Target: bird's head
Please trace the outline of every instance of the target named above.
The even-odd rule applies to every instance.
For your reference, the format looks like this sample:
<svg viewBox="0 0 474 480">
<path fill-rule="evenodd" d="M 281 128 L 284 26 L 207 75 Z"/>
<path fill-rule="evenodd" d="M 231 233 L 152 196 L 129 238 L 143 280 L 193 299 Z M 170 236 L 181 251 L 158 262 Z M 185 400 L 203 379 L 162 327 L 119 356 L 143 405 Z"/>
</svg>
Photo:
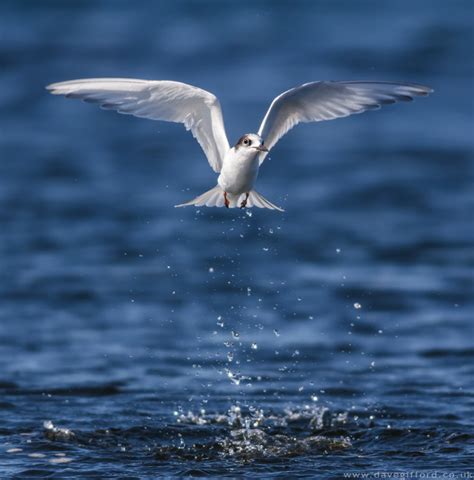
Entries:
<svg viewBox="0 0 474 480">
<path fill-rule="evenodd" d="M 251 133 L 244 135 L 240 138 L 235 146 L 235 149 L 243 149 L 256 150 L 260 152 L 268 152 L 268 149 L 264 145 L 263 139 L 257 134 Z"/>
</svg>

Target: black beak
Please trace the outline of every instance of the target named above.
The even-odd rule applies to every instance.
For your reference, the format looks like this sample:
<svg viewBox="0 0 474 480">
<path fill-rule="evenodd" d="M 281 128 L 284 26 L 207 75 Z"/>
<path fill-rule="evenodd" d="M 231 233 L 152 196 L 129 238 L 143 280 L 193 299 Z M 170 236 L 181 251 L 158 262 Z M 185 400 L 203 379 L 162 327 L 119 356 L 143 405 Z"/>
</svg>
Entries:
<svg viewBox="0 0 474 480">
<path fill-rule="evenodd" d="M 256 150 L 264 152 L 268 152 L 268 149 L 263 145 L 262 145 L 258 147 L 255 147 Z"/>
</svg>

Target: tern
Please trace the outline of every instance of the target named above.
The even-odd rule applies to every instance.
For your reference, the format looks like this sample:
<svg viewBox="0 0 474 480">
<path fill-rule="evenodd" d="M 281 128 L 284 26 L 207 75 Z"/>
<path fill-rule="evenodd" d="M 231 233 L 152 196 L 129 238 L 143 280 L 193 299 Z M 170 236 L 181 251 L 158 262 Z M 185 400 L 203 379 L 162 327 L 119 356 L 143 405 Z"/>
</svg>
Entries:
<svg viewBox="0 0 474 480">
<path fill-rule="evenodd" d="M 190 130 L 202 148 L 212 169 L 219 174 L 216 186 L 190 201 L 176 206 L 241 207 L 256 207 L 284 211 L 253 190 L 259 169 L 269 152 L 283 135 L 299 123 L 315 122 L 339 118 L 379 108 L 383 105 L 403 101 L 410 101 L 417 96 L 426 96 L 434 90 L 426 86 L 408 83 L 363 81 L 316 81 L 285 91 L 273 100 L 265 115 L 257 133 L 249 133 L 242 136 L 231 149 L 226 135 L 221 107 L 218 98 L 206 90 L 187 84 L 175 81 L 149 80 L 118 78 L 92 78 L 53 83 L 46 88 L 53 94 L 99 104 L 102 108 L 153 120 L 183 123 L 186 129 Z"/>
</svg>

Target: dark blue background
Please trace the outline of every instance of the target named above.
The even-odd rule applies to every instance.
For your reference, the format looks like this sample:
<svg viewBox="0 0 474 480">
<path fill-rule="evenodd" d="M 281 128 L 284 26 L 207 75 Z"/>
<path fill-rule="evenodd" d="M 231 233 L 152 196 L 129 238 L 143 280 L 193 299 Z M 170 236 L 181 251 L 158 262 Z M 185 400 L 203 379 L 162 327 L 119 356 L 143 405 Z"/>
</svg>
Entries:
<svg viewBox="0 0 474 480">
<path fill-rule="evenodd" d="M 345 1 L 175 1 L 140 2 L 110 1 L 3 1 L 0 6 L 0 457 L 3 478 L 54 475 L 58 478 L 155 478 L 161 475 L 307 475 L 331 479 L 350 471 L 467 471 L 473 455 L 473 229 L 472 225 L 473 79 L 473 5 L 471 1 Z M 48 95 L 43 87 L 53 81 L 102 76 L 172 79 L 194 84 L 215 93 L 221 101 L 230 143 L 258 126 L 271 100 L 285 89 L 313 80 L 398 80 L 427 84 L 436 90 L 431 97 L 342 120 L 299 126 L 281 140 L 261 170 L 257 189 L 287 212 L 199 209 L 172 208 L 215 185 L 215 177 L 197 143 L 181 126 L 121 116 Z M 46 420 L 74 432 L 74 436 L 42 427 Z M 238 430 L 261 409 L 259 425 Z M 337 452 L 323 446 L 329 438 L 346 446 Z"/>
</svg>

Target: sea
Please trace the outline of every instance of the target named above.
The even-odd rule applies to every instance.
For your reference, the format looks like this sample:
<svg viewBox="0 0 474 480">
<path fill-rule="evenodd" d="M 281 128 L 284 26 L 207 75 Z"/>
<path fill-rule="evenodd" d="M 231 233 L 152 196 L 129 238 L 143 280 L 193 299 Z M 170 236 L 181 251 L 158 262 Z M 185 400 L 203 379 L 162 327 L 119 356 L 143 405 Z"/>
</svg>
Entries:
<svg viewBox="0 0 474 480">
<path fill-rule="evenodd" d="M 101 479 L 214 478 L 474 478 L 474 103 L 474 3 L 469 0 L 160 1 L 90 0 L 3 0 L 0 4 L 0 479 Z M 257 128 L 273 98 L 289 88 L 315 80 L 372 80 L 416 82 L 435 89 L 431 96 L 334 121 L 300 125 L 281 139 L 261 168 L 256 189 L 286 212 L 255 209 L 173 208 L 215 186 L 216 178 L 199 146 L 182 125 L 151 121 L 99 110 L 96 106 L 49 95 L 44 86 L 54 82 L 86 77 L 125 77 L 182 81 L 209 90 L 220 99 L 230 144 Z"/>
</svg>

